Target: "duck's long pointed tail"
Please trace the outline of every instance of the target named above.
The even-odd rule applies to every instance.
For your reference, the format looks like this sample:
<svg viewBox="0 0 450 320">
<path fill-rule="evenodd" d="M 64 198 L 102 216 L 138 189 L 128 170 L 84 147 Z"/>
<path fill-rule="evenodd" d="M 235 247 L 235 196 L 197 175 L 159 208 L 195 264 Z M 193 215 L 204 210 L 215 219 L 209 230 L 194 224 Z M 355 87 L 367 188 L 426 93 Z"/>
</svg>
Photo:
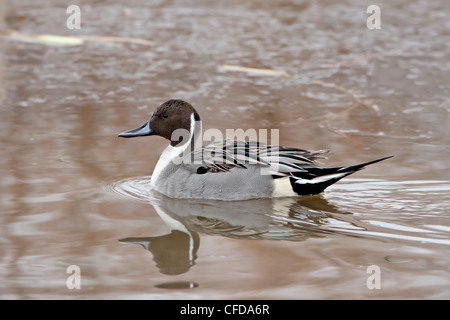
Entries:
<svg viewBox="0 0 450 320">
<path fill-rule="evenodd" d="M 352 173 L 358 171 L 362 169 L 366 166 L 369 165 L 385 160 L 393 157 L 393 155 L 391 156 L 389 156 L 375 160 L 347 167 L 343 167 L 338 170 L 340 172 L 350 172 Z"/>
<path fill-rule="evenodd" d="M 307 172 L 293 172 L 289 178 L 292 188 L 297 195 L 310 195 L 317 194 L 325 190 L 329 186 L 335 183 L 341 179 L 362 169 L 367 166 L 387 159 L 394 156 L 389 156 L 383 158 L 355 165 L 345 167 L 325 168 L 316 167 L 306 168 Z"/>
</svg>

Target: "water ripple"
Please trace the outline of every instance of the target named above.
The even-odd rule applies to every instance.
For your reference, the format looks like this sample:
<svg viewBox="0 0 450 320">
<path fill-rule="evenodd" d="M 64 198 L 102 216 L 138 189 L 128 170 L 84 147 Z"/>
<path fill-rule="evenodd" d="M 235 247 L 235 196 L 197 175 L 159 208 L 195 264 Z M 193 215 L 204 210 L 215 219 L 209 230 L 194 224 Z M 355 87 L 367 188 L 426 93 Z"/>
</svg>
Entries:
<svg viewBox="0 0 450 320">
<path fill-rule="evenodd" d="M 349 179 L 335 186 L 323 196 L 295 198 L 261 199 L 231 202 L 187 199 L 170 199 L 150 190 L 150 176 L 124 179 L 113 183 L 104 188 L 119 196 L 151 204 L 159 211 L 164 211 L 164 215 L 180 221 L 187 229 L 209 234 L 219 234 L 223 236 L 239 238 L 258 238 L 284 240 L 303 240 L 312 236 L 323 236 L 327 234 L 374 238 L 381 240 L 417 242 L 444 245 L 450 245 L 450 230 L 446 225 L 449 217 L 445 214 L 450 203 L 448 195 L 450 184 L 445 181 L 403 181 L 397 182 L 372 179 Z M 442 202 L 438 203 L 427 198 L 431 194 L 441 196 Z"/>
</svg>

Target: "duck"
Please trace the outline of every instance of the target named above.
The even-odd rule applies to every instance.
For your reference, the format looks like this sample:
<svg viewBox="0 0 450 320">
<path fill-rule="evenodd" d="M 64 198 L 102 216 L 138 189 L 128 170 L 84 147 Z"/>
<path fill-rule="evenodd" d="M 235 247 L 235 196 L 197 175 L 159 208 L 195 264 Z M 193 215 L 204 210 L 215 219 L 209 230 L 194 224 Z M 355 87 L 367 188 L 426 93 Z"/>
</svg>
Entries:
<svg viewBox="0 0 450 320">
<path fill-rule="evenodd" d="M 310 151 L 304 149 L 267 144 L 266 142 L 232 139 L 219 140 L 202 145 L 202 123 L 199 114 L 191 104 L 181 99 L 171 99 L 158 106 L 149 120 L 138 128 L 122 132 L 118 136 L 124 138 L 151 136 L 159 136 L 170 141 L 158 160 L 151 176 L 150 188 L 170 198 L 219 200 L 234 201 L 262 198 L 297 197 L 316 195 L 321 193 L 329 186 L 369 165 L 391 158 L 392 156 L 385 157 L 355 165 L 339 167 L 324 167 L 318 164 L 318 159 L 323 159 L 328 150 Z"/>
</svg>

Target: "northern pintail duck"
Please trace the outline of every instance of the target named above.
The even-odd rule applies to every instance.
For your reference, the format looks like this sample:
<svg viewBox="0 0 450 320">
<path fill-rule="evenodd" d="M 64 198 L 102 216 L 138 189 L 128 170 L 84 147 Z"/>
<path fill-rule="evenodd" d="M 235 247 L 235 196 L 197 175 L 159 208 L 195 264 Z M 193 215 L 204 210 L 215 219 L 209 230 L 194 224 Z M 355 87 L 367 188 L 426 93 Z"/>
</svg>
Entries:
<svg viewBox="0 0 450 320">
<path fill-rule="evenodd" d="M 229 200 L 243 200 L 257 198 L 300 196 L 319 194 L 332 184 L 366 166 L 392 157 L 386 157 L 372 161 L 345 167 L 319 167 L 315 160 L 323 157 L 324 151 L 313 152 L 302 149 L 276 146 L 255 142 L 244 142 L 235 140 L 215 141 L 205 146 L 201 146 L 202 127 L 200 117 L 192 105 L 182 100 L 173 99 L 161 104 L 146 123 L 138 128 L 118 134 L 126 138 L 142 136 L 158 135 L 167 139 L 171 142 L 162 153 L 151 177 L 151 188 L 171 198 L 183 198 Z"/>
</svg>

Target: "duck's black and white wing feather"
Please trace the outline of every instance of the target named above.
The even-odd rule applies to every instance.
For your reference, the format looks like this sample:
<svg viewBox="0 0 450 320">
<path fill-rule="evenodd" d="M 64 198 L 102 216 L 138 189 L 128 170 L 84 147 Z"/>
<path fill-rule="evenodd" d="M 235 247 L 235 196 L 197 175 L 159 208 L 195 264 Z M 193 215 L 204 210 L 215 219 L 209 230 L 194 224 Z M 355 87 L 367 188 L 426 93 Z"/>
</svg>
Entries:
<svg viewBox="0 0 450 320">
<path fill-rule="evenodd" d="M 246 169 L 248 165 L 260 165 L 269 173 L 276 177 L 288 176 L 292 173 L 299 172 L 308 172 L 305 168 L 312 167 L 316 167 L 314 160 L 321 158 L 326 151 L 321 151 L 313 152 L 302 149 L 294 148 L 287 148 L 280 146 L 269 145 L 258 142 L 245 142 L 229 140 L 214 142 L 197 149 L 187 156 L 191 163 L 192 169 L 201 174 L 209 172 L 213 173 L 228 172 L 233 168 L 237 167 L 242 169 Z"/>
</svg>

